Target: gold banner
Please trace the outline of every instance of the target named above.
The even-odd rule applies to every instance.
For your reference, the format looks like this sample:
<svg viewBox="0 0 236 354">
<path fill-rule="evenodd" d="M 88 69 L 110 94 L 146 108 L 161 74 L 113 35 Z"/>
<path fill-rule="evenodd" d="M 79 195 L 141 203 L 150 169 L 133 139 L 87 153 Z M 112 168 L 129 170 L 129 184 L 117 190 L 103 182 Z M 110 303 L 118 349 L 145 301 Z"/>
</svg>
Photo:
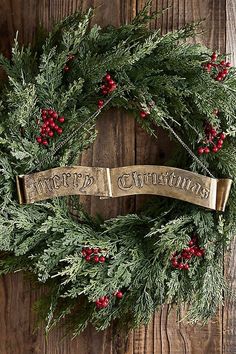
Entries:
<svg viewBox="0 0 236 354">
<path fill-rule="evenodd" d="M 232 180 L 230 179 L 216 179 L 208 177 L 188 171 L 176 168 L 164 166 L 139 165 L 116 168 L 86 167 L 82 166 L 60 167 L 27 175 L 17 176 L 17 188 L 20 204 L 27 204 L 36 202 L 59 196 L 76 195 L 91 195 L 100 197 L 101 199 L 131 195 L 142 194 L 150 194 L 164 196 L 178 199 L 215 210 L 224 211 L 229 196 Z"/>
</svg>

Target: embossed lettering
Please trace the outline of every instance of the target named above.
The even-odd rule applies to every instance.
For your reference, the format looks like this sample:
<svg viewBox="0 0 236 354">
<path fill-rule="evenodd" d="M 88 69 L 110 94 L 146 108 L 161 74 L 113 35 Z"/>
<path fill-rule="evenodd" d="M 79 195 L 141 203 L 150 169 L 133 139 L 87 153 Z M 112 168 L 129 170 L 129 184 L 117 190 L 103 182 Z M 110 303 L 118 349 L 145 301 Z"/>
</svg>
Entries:
<svg viewBox="0 0 236 354">
<path fill-rule="evenodd" d="M 56 175 L 55 174 L 52 178 L 53 183 L 53 187 L 56 189 L 59 189 L 61 186 L 61 180 L 60 176 Z"/>
<path fill-rule="evenodd" d="M 128 180 L 130 176 L 130 174 L 123 174 L 123 175 L 118 177 L 117 184 L 118 182 L 118 186 L 121 190 L 125 190 L 133 188 L 132 187 L 132 183 L 130 184 L 128 184 Z"/>
<path fill-rule="evenodd" d="M 79 190 L 82 192 L 85 192 L 85 189 L 91 186 L 94 182 L 94 177 L 87 175 L 86 174 L 83 185 Z"/>
</svg>

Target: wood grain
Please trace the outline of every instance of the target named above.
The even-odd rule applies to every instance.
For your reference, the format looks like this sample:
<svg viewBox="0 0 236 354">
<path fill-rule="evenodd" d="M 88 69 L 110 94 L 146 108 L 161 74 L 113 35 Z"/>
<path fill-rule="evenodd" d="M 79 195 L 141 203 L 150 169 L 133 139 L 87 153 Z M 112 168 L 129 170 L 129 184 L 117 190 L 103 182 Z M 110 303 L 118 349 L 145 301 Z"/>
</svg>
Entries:
<svg viewBox="0 0 236 354">
<path fill-rule="evenodd" d="M 46 340 L 41 329 L 34 332 L 34 316 L 31 311 L 32 302 L 40 295 L 41 290 L 34 290 L 28 280 L 24 279 L 21 273 L 0 279 L 0 354 L 186 354 L 232 354 L 236 351 L 235 328 L 236 324 L 235 307 L 235 301 L 227 302 L 224 311 L 220 309 L 214 320 L 205 327 L 197 327 L 187 326 L 182 323 L 177 323 L 178 318 L 175 311 L 165 306 L 157 313 L 147 328 L 141 328 L 132 332 L 128 338 L 123 334 L 117 332 L 114 326 L 102 333 L 96 333 L 91 326 L 78 338 L 72 341 L 69 339 L 61 340 L 63 332 L 61 329 L 54 330 Z M 8 55 L 16 31 L 19 30 L 19 36 L 21 43 L 28 43 L 34 38 L 37 25 L 41 23 L 49 30 L 53 22 L 74 11 L 81 6 L 84 10 L 90 6 L 98 7 L 94 21 L 102 25 L 112 24 L 116 26 L 130 21 L 144 4 L 145 0 L 0 0 L 0 51 Z M 89 164 L 112 167 L 135 164 L 155 164 L 164 161 L 171 152 L 172 147 L 166 134 L 158 130 L 158 140 L 151 139 L 135 124 L 134 119 L 123 112 L 111 111 L 98 118 L 97 127 L 99 134 L 94 146 L 82 156 L 82 165 Z M 205 33 L 194 39 L 210 46 L 215 50 L 231 52 L 235 51 L 235 37 L 236 5 L 234 0 L 153 0 L 153 9 L 161 9 L 173 5 L 151 25 L 161 27 L 162 33 L 178 28 L 188 22 L 206 18 L 203 26 Z M 101 201 L 87 196 L 83 201 L 92 214 L 99 212 L 105 217 L 109 217 L 130 212 L 141 206 L 144 200 L 140 198 L 129 197 L 110 201 Z M 232 289 L 235 289 L 235 258 L 233 254 L 228 260 L 226 273 L 231 283 Z M 236 243 L 232 243 L 232 249 L 236 248 Z"/>
</svg>

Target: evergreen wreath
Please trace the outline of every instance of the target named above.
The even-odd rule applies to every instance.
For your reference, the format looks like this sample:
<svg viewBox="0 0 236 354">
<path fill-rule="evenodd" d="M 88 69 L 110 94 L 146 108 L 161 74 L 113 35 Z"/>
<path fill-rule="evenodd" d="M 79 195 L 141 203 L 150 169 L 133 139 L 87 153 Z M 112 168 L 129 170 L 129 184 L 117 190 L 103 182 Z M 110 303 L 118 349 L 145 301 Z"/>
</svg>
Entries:
<svg viewBox="0 0 236 354">
<path fill-rule="evenodd" d="M 96 118 L 102 111 L 115 107 L 133 112 L 139 124 L 151 134 L 155 133 L 153 124 L 175 133 L 191 150 L 199 155 L 197 161 L 177 142 L 175 156 L 166 163 L 196 172 L 205 173 L 208 168 L 216 177 L 231 177 L 234 181 L 236 173 L 235 119 L 236 81 L 235 70 L 225 58 L 198 44 L 189 44 L 184 40 L 195 35 L 196 26 L 192 24 L 162 36 L 159 30 L 148 30 L 147 25 L 157 14 L 150 14 L 150 0 L 131 23 L 118 28 L 110 27 L 103 29 L 97 26 L 89 27 L 93 13 L 91 9 L 86 13 L 76 13 L 60 22 L 45 39 L 40 49 L 20 48 L 16 39 L 10 60 L 0 56 L 0 63 L 8 75 L 8 81 L 1 87 L 0 126 L 0 164 L 1 168 L 0 183 L 0 247 L 1 251 L 0 274 L 23 270 L 36 275 L 38 281 L 48 285 L 48 295 L 37 303 L 37 309 L 46 321 L 47 331 L 65 317 L 72 334 L 77 336 L 90 322 L 99 330 L 105 329 L 115 318 L 131 328 L 148 323 L 155 310 L 163 304 L 187 304 L 189 308 L 185 318 L 192 323 L 206 322 L 223 302 L 223 292 L 227 291 L 227 285 L 223 275 L 223 256 L 232 236 L 236 231 L 236 191 L 234 183 L 225 213 L 211 211 L 184 202 L 158 197 L 153 198 L 148 206 L 137 214 L 131 214 L 104 221 L 88 216 L 74 196 L 69 199 L 79 216 L 79 223 L 74 219 L 68 204 L 68 198 L 62 197 L 44 202 L 20 206 L 17 200 L 15 177 L 18 175 L 76 163 L 79 152 L 83 152 L 96 138 L 95 126 Z"/>
</svg>

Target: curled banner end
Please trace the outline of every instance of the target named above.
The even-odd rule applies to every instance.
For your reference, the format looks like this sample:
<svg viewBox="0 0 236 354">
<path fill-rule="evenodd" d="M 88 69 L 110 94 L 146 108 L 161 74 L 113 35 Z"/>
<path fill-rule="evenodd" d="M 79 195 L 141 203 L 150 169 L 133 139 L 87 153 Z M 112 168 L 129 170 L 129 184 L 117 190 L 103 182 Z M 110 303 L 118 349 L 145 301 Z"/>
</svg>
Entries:
<svg viewBox="0 0 236 354">
<path fill-rule="evenodd" d="M 24 180 L 24 176 L 20 175 L 18 176 L 16 176 L 16 183 L 18 199 L 20 205 L 24 204 L 28 204 L 27 203 L 25 195 Z"/>
<path fill-rule="evenodd" d="M 225 208 L 229 197 L 230 191 L 232 184 L 232 179 L 219 179 L 217 182 L 217 191 L 216 206 L 216 210 L 221 211 L 225 211 Z"/>
</svg>

